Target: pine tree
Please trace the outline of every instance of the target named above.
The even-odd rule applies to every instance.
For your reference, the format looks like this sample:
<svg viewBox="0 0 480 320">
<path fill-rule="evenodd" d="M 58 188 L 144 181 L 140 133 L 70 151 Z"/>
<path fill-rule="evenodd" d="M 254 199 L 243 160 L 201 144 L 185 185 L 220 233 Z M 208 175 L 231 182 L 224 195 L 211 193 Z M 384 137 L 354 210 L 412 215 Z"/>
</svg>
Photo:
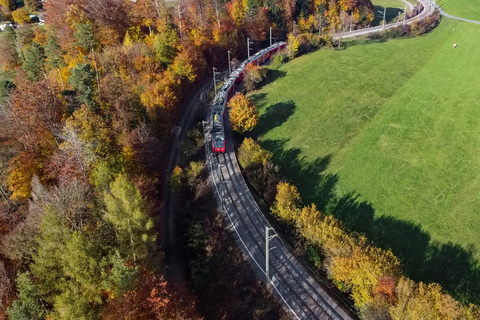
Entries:
<svg viewBox="0 0 480 320">
<path fill-rule="evenodd" d="M 11 307 L 7 309 L 7 314 L 11 320 L 38 319 L 44 319 L 46 313 L 45 308 L 39 296 L 36 288 L 30 277 L 31 277 L 30 272 L 27 272 L 19 274 L 16 280 L 17 288 L 18 291 L 17 300 L 15 300 Z"/>
<path fill-rule="evenodd" d="M 41 79 L 42 75 L 46 78 L 46 73 L 44 65 L 45 56 L 45 52 L 43 48 L 39 43 L 33 42 L 31 46 L 25 53 L 25 60 L 22 66 L 23 70 L 27 73 L 27 76 L 30 81 L 37 81 Z"/>
<path fill-rule="evenodd" d="M 65 63 L 64 59 L 62 55 L 61 48 L 57 43 L 55 39 L 52 35 L 49 35 L 46 43 L 44 47 L 47 61 L 47 65 L 51 68 L 56 68 L 58 72 L 60 81 L 62 85 L 62 89 L 65 89 L 63 79 L 60 68 L 65 67 Z"/>
<path fill-rule="evenodd" d="M 83 48 L 91 53 L 94 64 L 95 74 L 97 83 L 98 93 L 100 96 L 100 83 L 97 65 L 95 54 L 96 50 L 99 46 L 99 43 L 95 37 L 92 25 L 87 23 L 80 23 L 75 25 L 77 32 L 74 34 L 77 39 L 77 45 Z"/>
<path fill-rule="evenodd" d="M 93 85 L 95 81 L 95 75 L 89 64 L 77 64 L 75 68 L 71 69 L 71 75 L 68 81 L 73 87 L 76 91 L 76 100 L 80 103 L 87 105 L 91 110 L 97 110 L 97 105 L 94 99 L 94 94 Z"/>
<path fill-rule="evenodd" d="M 120 174 L 110 185 L 110 192 L 104 194 L 104 202 L 106 207 L 106 211 L 105 215 L 106 219 L 112 223 L 116 232 L 118 240 L 120 244 L 121 253 L 123 257 L 133 257 L 134 262 L 147 257 L 148 249 L 155 239 L 153 232 L 153 221 L 147 214 L 146 202 L 142 197 L 139 190 L 130 182 L 124 174 Z"/>
</svg>

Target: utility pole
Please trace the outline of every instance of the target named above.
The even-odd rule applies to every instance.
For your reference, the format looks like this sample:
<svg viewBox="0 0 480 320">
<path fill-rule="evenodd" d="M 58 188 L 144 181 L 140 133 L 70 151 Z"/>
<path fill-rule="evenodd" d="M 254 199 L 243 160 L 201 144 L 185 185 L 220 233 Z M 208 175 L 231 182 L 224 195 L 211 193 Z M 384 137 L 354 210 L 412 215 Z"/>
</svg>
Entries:
<svg viewBox="0 0 480 320">
<path fill-rule="evenodd" d="M 386 22 L 385 18 L 386 20 L 386 7 L 384 8 L 383 19 L 383 27 L 385 27 Z"/>
<path fill-rule="evenodd" d="M 219 74 L 215 71 L 217 70 L 214 66 L 213 69 L 213 84 L 214 88 L 215 96 L 217 95 L 216 80 L 216 74 Z"/>
<path fill-rule="evenodd" d="M 320 12 L 319 17 L 319 36 L 321 36 L 322 26 L 322 16 Z"/>
<path fill-rule="evenodd" d="M 351 14 L 351 18 L 350 21 L 351 19 L 350 24 L 350 33 L 352 31 L 353 17 L 353 11 Z"/>
<path fill-rule="evenodd" d="M 270 250 L 269 245 L 269 241 L 273 239 L 275 237 L 279 235 L 275 234 L 271 236 L 269 236 L 269 231 L 274 229 L 267 226 L 266 227 L 265 239 L 266 247 L 266 255 L 265 253 L 266 261 L 265 270 L 266 278 L 267 282 L 270 281 L 269 272 L 269 252 Z"/>
<path fill-rule="evenodd" d="M 270 27 L 270 46 L 272 46 L 272 27 Z"/>
<path fill-rule="evenodd" d="M 386 13 L 386 9 L 385 7 L 383 13 L 381 13 L 383 12 L 379 11 L 377 12 L 381 14 L 381 15 L 383 14 L 383 27 L 384 29 L 385 25 L 385 19 Z"/>
<path fill-rule="evenodd" d="M 227 52 L 228 56 L 228 60 L 229 72 L 229 76 L 231 73 L 231 68 L 230 55 L 231 51 L 229 50 Z"/>
<path fill-rule="evenodd" d="M 250 58 L 250 44 L 254 44 L 253 43 L 250 39 L 250 38 L 247 37 L 247 44 L 248 58 Z"/>
</svg>

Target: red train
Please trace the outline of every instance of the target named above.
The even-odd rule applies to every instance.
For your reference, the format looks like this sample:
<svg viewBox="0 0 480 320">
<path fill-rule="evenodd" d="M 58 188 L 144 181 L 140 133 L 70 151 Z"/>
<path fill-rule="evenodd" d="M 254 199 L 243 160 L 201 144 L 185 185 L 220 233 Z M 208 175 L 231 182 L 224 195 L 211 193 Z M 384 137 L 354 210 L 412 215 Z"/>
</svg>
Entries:
<svg viewBox="0 0 480 320">
<path fill-rule="evenodd" d="M 226 106 L 228 102 L 235 92 L 236 85 L 243 80 L 245 70 L 250 63 L 258 66 L 269 60 L 274 53 L 286 46 L 285 42 L 279 42 L 258 52 L 242 63 L 237 69 L 232 72 L 230 76 L 225 82 L 215 97 L 210 114 L 210 121 L 212 145 L 212 151 L 215 153 L 225 153 L 225 138 L 224 117 Z"/>
</svg>

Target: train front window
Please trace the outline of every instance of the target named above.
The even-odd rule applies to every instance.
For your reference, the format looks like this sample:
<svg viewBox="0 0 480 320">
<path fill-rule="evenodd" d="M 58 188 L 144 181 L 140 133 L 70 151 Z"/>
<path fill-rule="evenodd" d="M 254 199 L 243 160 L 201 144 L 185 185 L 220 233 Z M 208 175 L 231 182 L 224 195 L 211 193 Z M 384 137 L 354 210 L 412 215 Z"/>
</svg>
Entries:
<svg viewBox="0 0 480 320">
<path fill-rule="evenodd" d="M 223 148 L 224 146 L 224 140 L 222 139 L 215 139 L 213 144 L 215 149 L 219 148 Z"/>
</svg>

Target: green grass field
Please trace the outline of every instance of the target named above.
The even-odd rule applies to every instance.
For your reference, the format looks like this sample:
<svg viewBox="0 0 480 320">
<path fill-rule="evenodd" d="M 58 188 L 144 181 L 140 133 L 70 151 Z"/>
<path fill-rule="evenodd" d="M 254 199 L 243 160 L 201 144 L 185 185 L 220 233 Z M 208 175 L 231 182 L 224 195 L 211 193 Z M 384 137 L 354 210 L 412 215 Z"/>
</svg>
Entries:
<svg viewBox="0 0 480 320">
<path fill-rule="evenodd" d="M 437 2 L 443 9 L 447 13 L 451 15 L 473 20 L 480 21 L 480 1 L 472 0 L 437 0 Z"/>
<path fill-rule="evenodd" d="M 338 216 L 351 228 L 365 233 L 384 248 L 391 247 L 403 261 L 408 274 L 417 279 L 438 281 L 458 297 L 468 300 L 480 296 L 480 286 L 463 296 L 465 277 L 480 276 L 480 271 L 473 265 L 480 245 L 480 93 L 480 42 L 473 40 L 480 35 L 480 26 L 443 18 L 439 27 L 427 35 L 419 38 L 387 41 L 383 43 L 351 42 L 348 48 L 342 51 L 321 50 L 298 58 L 286 64 L 273 74 L 275 79 L 250 96 L 260 108 L 261 120 L 256 133 L 263 145 L 274 152 L 274 161 L 281 165 L 283 173 L 298 186 L 306 202 L 314 201 L 325 207 L 332 194 L 329 188 L 338 196 L 350 194 L 351 203 L 358 194 L 357 203 Z"/>
</svg>

